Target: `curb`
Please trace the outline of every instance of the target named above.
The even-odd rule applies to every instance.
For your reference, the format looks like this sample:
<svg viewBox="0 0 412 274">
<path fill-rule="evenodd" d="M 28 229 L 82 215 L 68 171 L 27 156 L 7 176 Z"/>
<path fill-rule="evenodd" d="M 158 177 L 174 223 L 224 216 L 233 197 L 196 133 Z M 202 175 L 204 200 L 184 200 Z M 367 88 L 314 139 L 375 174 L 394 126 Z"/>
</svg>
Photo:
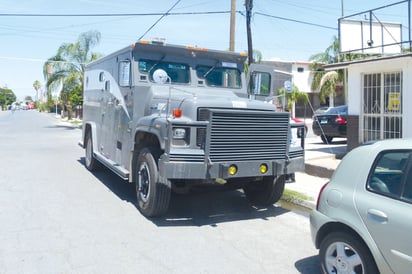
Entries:
<svg viewBox="0 0 412 274">
<path fill-rule="evenodd" d="M 330 178 L 335 170 L 334 168 L 323 167 L 321 166 L 310 163 L 305 163 L 305 172 L 306 174 L 318 177 L 325 178 Z"/>
<path fill-rule="evenodd" d="M 316 207 L 316 201 L 303 200 L 303 199 L 298 198 L 286 199 L 282 196 L 280 200 L 304 208 L 310 211 L 315 209 Z"/>
</svg>

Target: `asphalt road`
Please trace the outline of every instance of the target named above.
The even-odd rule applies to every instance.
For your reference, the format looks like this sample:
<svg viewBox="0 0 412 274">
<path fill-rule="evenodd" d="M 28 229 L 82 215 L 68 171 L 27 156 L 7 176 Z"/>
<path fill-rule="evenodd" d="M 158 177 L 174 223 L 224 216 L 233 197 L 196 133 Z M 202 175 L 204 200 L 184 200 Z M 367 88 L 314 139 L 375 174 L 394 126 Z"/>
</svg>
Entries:
<svg viewBox="0 0 412 274">
<path fill-rule="evenodd" d="M 133 185 L 126 183 L 107 170 L 102 170 L 93 174 L 85 169 L 83 151 L 77 144 L 81 136 L 81 130 L 60 123 L 52 114 L 39 113 L 35 111 L 2 111 L 0 118 L 0 273 L 201 273 L 300 273 L 315 274 L 320 272 L 317 253 L 310 239 L 308 216 L 303 213 L 286 210 L 277 205 L 267 208 L 252 207 L 240 191 L 203 193 L 187 196 L 173 196 L 169 212 L 165 217 L 150 220 L 143 217 L 134 205 L 135 193 Z"/>
</svg>

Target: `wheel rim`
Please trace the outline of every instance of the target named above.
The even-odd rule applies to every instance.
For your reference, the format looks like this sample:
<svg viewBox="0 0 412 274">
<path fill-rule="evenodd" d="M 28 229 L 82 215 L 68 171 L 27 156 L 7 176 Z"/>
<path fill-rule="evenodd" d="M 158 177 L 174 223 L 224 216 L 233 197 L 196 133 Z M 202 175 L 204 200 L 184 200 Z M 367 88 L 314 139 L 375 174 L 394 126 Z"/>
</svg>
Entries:
<svg viewBox="0 0 412 274">
<path fill-rule="evenodd" d="M 86 165 L 89 166 L 91 162 L 92 156 L 92 143 L 91 138 L 88 138 L 86 146 Z"/>
<path fill-rule="evenodd" d="M 327 273 L 345 274 L 346 273 L 358 273 L 356 274 L 364 273 L 364 267 L 360 256 L 355 249 L 346 243 L 340 242 L 336 242 L 331 244 L 326 251 L 325 258 L 325 264 Z"/>
<path fill-rule="evenodd" d="M 142 163 L 140 166 L 138 174 L 138 192 L 140 197 L 142 201 L 146 202 L 148 200 L 150 188 L 150 172 L 147 163 Z"/>
</svg>

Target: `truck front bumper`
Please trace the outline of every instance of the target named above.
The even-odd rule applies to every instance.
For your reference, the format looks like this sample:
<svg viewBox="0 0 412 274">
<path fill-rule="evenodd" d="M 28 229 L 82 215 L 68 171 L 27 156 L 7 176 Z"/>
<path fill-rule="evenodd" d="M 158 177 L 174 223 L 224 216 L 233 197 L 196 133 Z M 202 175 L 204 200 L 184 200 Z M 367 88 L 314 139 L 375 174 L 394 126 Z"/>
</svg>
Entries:
<svg viewBox="0 0 412 274">
<path fill-rule="evenodd" d="M 164 161 L 162 157 L 159 161 L 159 166 L 160 176 L 169 179 L 218 179 L 226 179 L 253 177 L 270 176 L 278 176 L 304 170 L 304 160 L 303 156 L 298 158 L 294 158 L 285 163 L 283 160 L 277 160 L 269 161 L 265 160 L 259 161 L 259 160 L 243 162 L 224 162 L 214 163 L 210 162 L 206 163 L 202 162 L 178 162 Z M 237 173 L 233 174 L 233 166 L 236 170 Z"/>
</svg>

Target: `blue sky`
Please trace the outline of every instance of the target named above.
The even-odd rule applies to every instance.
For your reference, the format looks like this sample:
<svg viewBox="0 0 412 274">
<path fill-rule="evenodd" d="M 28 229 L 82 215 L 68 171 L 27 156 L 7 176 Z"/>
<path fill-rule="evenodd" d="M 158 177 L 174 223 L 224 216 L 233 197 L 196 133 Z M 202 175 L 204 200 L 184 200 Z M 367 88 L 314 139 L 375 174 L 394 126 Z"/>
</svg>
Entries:
<svg viewBox="0 0 412 274">
<path fill-rule="evenodd" d="M 38 80 L 43 83 L 42 66 L 48 58 L 54 55 L 61 44 L 75 42 L 81 33 L 91 30 L 101 31 L 101 42 L 93 51 L 106 55 L 135 42 L 161 16 L 93 17 L 26 17 L 4 16 L 4 14 L 97 14 L 120 13 L 164 13 L 178 1 L 176 0 L 158 0 L 154 1 L 134 0 L 119 0 L 115 1 L 99 0 L 75 0 L 67 1 L 45 0 L 0 0 L 0 87 L 6 86 L 14 91 L 17 97 L 21 100 L 28 95 L 34 97 L 33 81 Z M 331 44 L 333 36 L 337 35 L 338 19 L 341 15 L 341 0 L 314 0 L 310 1 L 296 0 L 254 0 L 252 24 L 253 47 L 262 52 L 263 60 L 276 59 L 291 61 L 307 61 L 311 55 L 322 52 Z M 194 45 L 214 49 L 227 50 L 229 46 L 229 14 L 215 14 L 213 15 L 184 15 L 164 17 L 144 38 L 160 37 L 165 38 L 167 43 L 185 45 Z M 206 12 L 230 10 L 230 0 L 181 0 L 171 12 Z M 366 1 L 352 0 L 343 0 L 344 14 L 348 15 L 390 4 L 398 1 L 370 0 Z M 244 15 L 236 13 L 235 51 L 247 51 L 246 23 Z M 317 26 L 289 21 L 261 15 L 265 14 L 321 25 Z M 237 10 L 244 12 L 244 0 L 237 0 Z M 396 17 L 391 21 L 400 21 Z"/>
</svg>

